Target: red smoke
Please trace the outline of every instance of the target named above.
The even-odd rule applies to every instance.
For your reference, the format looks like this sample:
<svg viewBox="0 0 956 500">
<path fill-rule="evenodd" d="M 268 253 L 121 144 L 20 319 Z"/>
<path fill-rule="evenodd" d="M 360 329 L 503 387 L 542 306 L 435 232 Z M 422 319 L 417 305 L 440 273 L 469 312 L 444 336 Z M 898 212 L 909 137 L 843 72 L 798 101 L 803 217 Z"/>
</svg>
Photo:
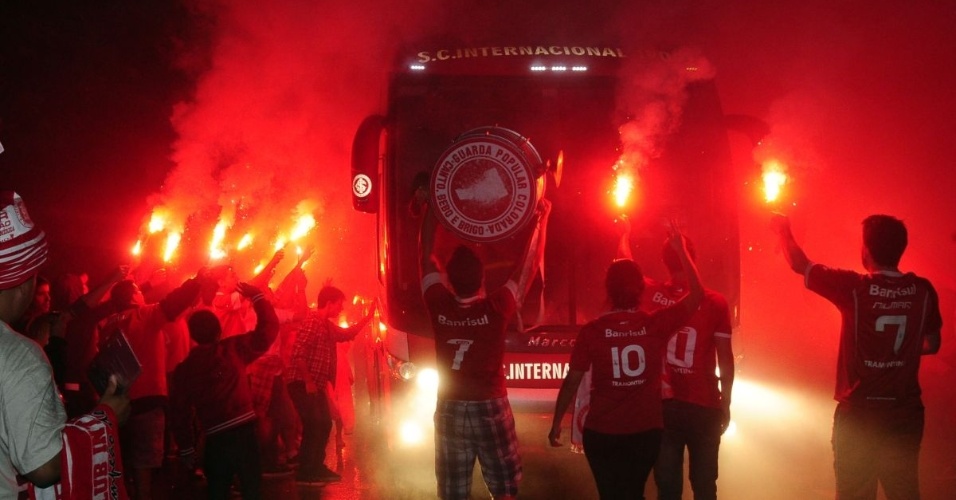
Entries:
<svg viewBox="0 0 956 500">
<path fill-rule="evenodd" d="M 956 97 L 951 90 L 956 78 L 956 12 L 946 5 L 902 8 L 895 2 L 858 3 L 808 2 L 598 2 L 565 7 L 548 2 L 495 3 L 483 2 L 391 4 L 367 0 L 356 2 L 201 2 L 196 9 L 213 19 L 208 68 L 199 78 L 193 98 L 177 107 L 172 117 L 178 134 L 173 155 L 176 166 L 152 201 L 178 215 L 205 253 L 217 217 L 231 218 L 235 228 L 226 236 L 236 241 L 250 228 L 275 236 L 297 213 L 295 208 L 305 201 L 318 224 L 310 235 L 317 249 L 314 266 L 307 268 L 313 286 L 330 276 L 346 290 L 370 291 L 375 274 L 373 220 L 353 212 L 349 201 L 348 156 L 353 132 L 364 115 L 383 112 L 384 85 L 394 57 L 415 40 L 452 39 L 547 43 L 573 40 L 673 51 L 679 66 L 701 68 L 689 77 L 716 78 L 726 113 L 754 115 L 770 124 L 770 133 L 754 151 L 738 137 L 734 151 L 742 186 L 760 181 L 759 162 L 772 156 L 788 165 L 789 212 L 796 235 L 812 260 L 859 270 L 860 221 L 871 213 L 889 213 L 904 219 L 910 230 L 910 246 L 901 266 L 931 278 L 941 293 L 945 326 L 942 352 L 923 361 L 928 421 L 923 463 L 952 467 L 953 432 L 945 430 L 943 415 L 951 415 L 956 403 L 944 389 L 954 381 L 953 329 L 956 286 L 954 176 L 950 173 L 956 145 L 951 136 Z M 743 322 L 735 340 L 742 376 L 780 382 L 827 404 L 833 382 L 838 322 L 834 308 L 802 288 L 802 279 L 787 269 L 767 226 L 770 208 L 749 189 L 740 189 Z M 621 129 L 626 154 L 636 164 L 655 154 L 660 140 L 679 122 L 684 73 L 642 67 L 621 102 L 633 120 Z M 271 252 L 270 245 L 257 239 L 259 255 Z M 826 469 L 816 483 L 830 484 Z M 813 449 L 814 461 L 830 450 Z M 814 422 L 825 431 L 829 421 Z"/>
</svg>

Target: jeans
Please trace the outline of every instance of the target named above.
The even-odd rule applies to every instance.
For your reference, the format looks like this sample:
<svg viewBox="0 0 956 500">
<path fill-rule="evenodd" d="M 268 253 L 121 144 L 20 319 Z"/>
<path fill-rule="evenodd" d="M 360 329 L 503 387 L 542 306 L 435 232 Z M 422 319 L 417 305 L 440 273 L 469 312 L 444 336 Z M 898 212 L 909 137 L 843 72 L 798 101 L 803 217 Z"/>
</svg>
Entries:
<svg viewBox="0 0 956 500">
<path fill-rule="evenodd" d="M 654 475 L 658 490 L 658 500 L 678 500 L 682 499 L 683 475 L 683 463 L 685 446 L 689 457 L 689 477 L 695 500 L 716 500 L 716 482 L 718 475 L 718 454 L 721 437 L 722 409 L 711 408 L 672 399 L 664 400 L 663 411 L 665 427 L 662 438 L 660 455 L 654 468 Z"/>
<path fill-rule="evenodd" d="M 301 420 L 302 426 L 302 438 L 299 451 L 299 466 L 298 475 L 303 476 L 316 474 L 325 469 L 325 452 L 332 427 L 332 421 L 330 407 L 326 391 L 320 389 L 314 394 L 307 394 L 304 382 L 293 382 L 288 385 L 288 391 Z"/>
</svg>

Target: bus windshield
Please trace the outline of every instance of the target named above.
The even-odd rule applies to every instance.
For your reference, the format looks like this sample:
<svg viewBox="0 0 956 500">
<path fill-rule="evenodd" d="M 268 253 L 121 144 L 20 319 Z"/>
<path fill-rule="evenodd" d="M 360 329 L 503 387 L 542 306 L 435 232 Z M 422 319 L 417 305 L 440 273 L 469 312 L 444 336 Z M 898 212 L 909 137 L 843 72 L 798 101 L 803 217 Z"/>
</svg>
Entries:
<svg viewBox="0 0 956 500">
<path fill-rule="evenodd" d="M 606 74 L 574 74 L 470 75 L 403 72 L 392 79 L 387 114 L 387 141 L 382 176 L 383 260 L 389 324 L 404 331 L 431 337 L 430 326 L 421 300 L 418 239 L 422 209 L 415 193 L 428 178 L 440 156 L 461 134 L 480 127 L 504 127 L 529 140 L 545 164 L 540 195 L 552 202 L 543 262 L 512 330 L 571 329 L 608 310 L 603 284 L 605 268 L 618 255 L 622 232 L 621 215 L 628 217 L 632 229 L 628 243 L 635 260 L 651 279 L 666 279 L 659 253 L 665 237 L 664 220 L 675 219 L 695 242 L 705 283 L 727 296 L 735 311 L 738 300 L 739 253 L 729 148 L 714 84 L 709 80 L 689 84 L 679 126 L 662 141 L 660 151 L 636 172 L 632 197 L 625 206 L 617 206 L 612 192 L 616 165 L 622 154 L 619 128 L 631 118 L 619 109 L 620 81 Z M 487 291 L 504 284 L 522 257 L 533 224 L 524 230 L 499 241 L 474 244 L 485 263 Z M 439 263 L 459 241 L 450 231 L 442 231 L 436 244 Z"/>
</svg>

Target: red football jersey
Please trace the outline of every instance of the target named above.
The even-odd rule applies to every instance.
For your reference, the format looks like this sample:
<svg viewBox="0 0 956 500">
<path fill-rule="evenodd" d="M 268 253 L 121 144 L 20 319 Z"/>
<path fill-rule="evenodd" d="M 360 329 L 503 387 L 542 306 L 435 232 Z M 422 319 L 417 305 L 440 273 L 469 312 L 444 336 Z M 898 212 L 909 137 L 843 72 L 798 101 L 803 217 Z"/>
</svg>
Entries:
<svg viewBox="0 0 956 500">
<path fill-rule="evenodd" d="M 590 409 L 583 427 L 606 434 L 629 434 L 663 427 L 661 395 L 661 378 L 663 351 L 669 334 L 688 318 L 682 308 L 669 307 L 654 313 L 639 311 L 617 311 L 608 313 L 586 324 L 580 331 L 571 355 L 570 369 L 582 371 L 592 369 Z"/>
<path fill-rule="evenodd" d="M 662 394 L 665 399 L 671 398 L 711 408 L 720 408 L 720 394 L 716 372 L 717 363 L 715 338 L 731 338 L 732 333 L 731 320 L 728 303 L 723 296 L 713 290 L 707 290 L 698 311 L 668 339 L 665 355 L 663 389 Z M 649 285 L 645 292 L 642 307 L 646 310 L 652 311 L 673 304 L 687 293 L 686 289 L 671 282 Z"/>
<path fill-rule="evenodd" d="M 423 277 L 424 298 L 430 314 L 435 336 L 436 358 L 439 375 L 438 397 L 443 400 L 480 401 L 507 396 L 503 364 L 506 327 L 516 309 L 516 285 L 510 280 L 501 288 L 486 297 L 478 296 L 467 299 L 459 299 L 444 285 L 436 272 Z"/>
<path fill-rule="evenodd" d="M 911 273 L 906 274 L 885 272 L 865 275 L 850 271 L 832 269 L 816 264 L 808 268 L 805 278 L 807 287 L 837 305 L 842 317 L 835 397 L 837 401 L 870 406 L 895 406 L 919 401 L 921 392 L 918 377 L 924 335 L 928 332 L 938 332 L 942 324 L 937 294 L 930 282 Z"/>
</svg>

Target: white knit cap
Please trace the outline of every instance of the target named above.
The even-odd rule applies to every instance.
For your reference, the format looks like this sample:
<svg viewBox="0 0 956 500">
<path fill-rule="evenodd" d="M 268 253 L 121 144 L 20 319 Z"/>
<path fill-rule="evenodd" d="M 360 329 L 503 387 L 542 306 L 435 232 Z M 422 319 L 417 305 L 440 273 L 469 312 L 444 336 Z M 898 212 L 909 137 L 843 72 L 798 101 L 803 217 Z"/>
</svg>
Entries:
<svg viewBox="0 0 956 500">
<path fill-rule="evenodd" d="M 6 289 L 15 287 L 30 279 L 47 260 L 48 250 L 45 233 L 35 226 L 28 213 L 21 197 L 13 191 L 1 191 L 0 196 L 0 289 Z"/>
</svg>

